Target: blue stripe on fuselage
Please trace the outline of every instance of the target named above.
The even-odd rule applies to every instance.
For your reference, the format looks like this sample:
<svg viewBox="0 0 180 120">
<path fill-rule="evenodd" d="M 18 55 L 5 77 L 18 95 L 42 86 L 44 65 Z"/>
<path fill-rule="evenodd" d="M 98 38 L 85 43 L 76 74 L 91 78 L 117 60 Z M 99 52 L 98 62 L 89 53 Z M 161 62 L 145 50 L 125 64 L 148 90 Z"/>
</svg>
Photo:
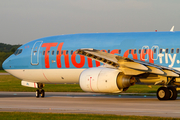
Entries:
<svg viewBox="0 0 180 120">
<path fill-rule="evenodd" d="M 180 60 L 179 53 L 176 53 L 176 49 L 179 48 L 180 42 L 179 37 L 180 39 L 180 32 L 137 32 L 133 33 L 99 33 L 79 34 L 63 35 L 48 37 L 43 38 L 35 40 L 21 46 L 19 49 L 23 49 L 22 53 L 18 55 L 11 55 L 3 64 L 4 69 L 46 69 L 45 64 L 45 59 L 44 61 L 45 56 L 41 54 L 47 49 L 44 47 L 40 47 L 39 56 L 39 64 L 37 65 L 33 65 L 31 64 L 32 50 L 34 44 L 38 41 L 43 41 L 43 43 L 58 43 L 56 47 L 51 47 L 50 52 L 54 50 L 56 54 L 56 52 L 59 44 L 63 42 L 62 50 L 68 50 L 70 67 L 68 68 L 74 69 L 76 68 L 74 64 L 72 63 L 70 51 L 72 50 L 74 51 L 81 48 L 92 48 L 100 50 L 109 50 L 111 51 L 115 49 L 121 49 L 121 54 L 118 55 L 123 56 L 126 51 L 130 49 L 134 49 L 138 50 L 143 48 L 143 46 L 149 47 L 150 50 L 154 46 L 158 46 L 159 49 L 164 49 L 168 48 L 169 49 L 169 53 L 167 55 L 164 51 L 160 55 L 158 50 L 158 56 L 156 61 L 155 59 L 153 63 L 169 67 L 179 67 Z M 59 69 L 57 66 L 56 55 L 51 55 L 50 53 L 49 57 L 50 69 Z M 62 56 L 61 59 L 61 64 L 63 69 L 68 69 L 65 65 L 64 56 Z M 82 68 L 88 68 L 88 62 L 86 57 L 85 59 L 85 63 Z M 81 61 L 79 55 L 77 55 L 76 60 L 77 64 Z M 170 53 L 170 49 L 174 48 L 174 53 Z M 93 67 L 97 66 L 96 65 L 95 61 L 93 61 Z M 139 60 L 141 58 L 140 54 L 137 54 Z M 127 56 L 132 58 L 132 55 Z M 148 62 L 149 60 L 150 59 L 145 60 Z M 54 61 L 56 62 L 51 62 Z"/>
</svg>

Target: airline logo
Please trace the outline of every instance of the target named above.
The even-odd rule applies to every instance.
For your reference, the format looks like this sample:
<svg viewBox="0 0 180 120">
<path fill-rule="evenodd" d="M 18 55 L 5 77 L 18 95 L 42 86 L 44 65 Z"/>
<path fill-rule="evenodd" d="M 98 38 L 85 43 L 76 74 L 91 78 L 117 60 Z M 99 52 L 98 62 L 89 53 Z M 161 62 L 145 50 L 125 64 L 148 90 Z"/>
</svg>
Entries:
<svg viewBox="0 0 180 120">
<path fill-rule="evenodd" d="M 46 68 L 50 68 L 49 56 L 48 51 L 50 51 L 51 46 L 52 47 L 56 47 L 58 45 L 57 50 L 58 52 L 59 50 L 59 54 L 56 54 L 57 67 L 59 68 L 63 67 L 61 65 L 61 56 L 64 56 L 65 66 L 67 68 L 71 67 L 70 66 L 69 56 L 70 58 L 71 57 L 71 61 L 73 65 L 77 68 L 82 68 L 84 66 L 85 62 L 85 57 L 81 55 L 78 56 L 80 56 L 80 60 L 79 64 L 76 60 L 77 53 L 76 55 L 75 50 L 71 56 L 68 55 L 70 54 L 66 54 L 66 52 L 67 51 L 63 50 L 63 54 L 62 55 L 62 50 L 63 42 L 61 43 L 59 43 L 59 46 L 58 43 L 43 43 L 41 47 L 45 47 L 46 48 L 45 51 L 45 66 Z M 93 67 L 93 64 L 92 59 L 88 58 L 87 59 L 88 63 L 88 67 Z M 113 50 L 109 53 L 114 54 L 116 53 L 117 55 L 119 51 L 117 50 L 119 49 L 115 49 Z M 100 66 L 100 62 L 96 61 L 96 67 Z M 105 49 L 104 52 L 107 52 Z"/>
<path fill-rule="evenodd" d="M 41 47 L 44 47 L 45 49 L 45 59 L 44 57 L 45 62 L 45 66 L 46 68 L 50 68 L 50 64 L 48 51 L 50 51 L 51 47 L 57 47 L 57 51 L 59 51 L 59 54 L 56 54 L 56 60 L 57 68 L 61 68 L 62 66 L 61 60 L 61 56 L 64 56 L 65 66 L 67 68 L 71 67 L 70 66 L 70 62 L 77 68 L 82 68 L 85 64 L 85 60 L 86 58 L 84 56 L 76 54 L 75 51 L 74 51 L 72 55 L 67 54 L 66 51 L 67 50 L 62 50 L 63 44 L 64 44 L 63 42 L 58 44 L 58 42 L 54 42 L 56 43 L 43 43 Z M 159 63 L 161 64 L 163 63 L 168 64 L 168 61 L 170 61 L 170 65 L 167 67 L 172 67 L 174 65 L 176 57 L 176 54 L 168 54 L 163 51 L 165 51 L 164 48 L 162 53 L 158 53 L 154 54 L 152 49 L 141 49 L 141 52 L 139 56 L 141 61 L 146 61 L 147 59 L 150 63 L 154 63 L 154 61 L 159 59 Z M 137 52 L 134 51 L 134 49 L 129 49 L 125 51 L 123 57 L 129 57 L 131 55 L 133 59 L 138 59 L 138 55 Z M 93 64 L 92 59 L 88 58 L 87 57 L 88 67 L 93 67 Z M 110 54 L 119 54 L 119 49 L 114 49 L 110 51 Z M 77 55 L 80 56 L 80 62 L 78 62 L 76 61 L 76 57 Z M 100 62 L 96 61 L 96 67 L 100 66 Z M 177 64 L 179 64 L 180 62 L 180 60 L 177 60 Z M 107 52 L 107 50 L 106 50 L 102 50 L 100 51 Z"/>
</svg>

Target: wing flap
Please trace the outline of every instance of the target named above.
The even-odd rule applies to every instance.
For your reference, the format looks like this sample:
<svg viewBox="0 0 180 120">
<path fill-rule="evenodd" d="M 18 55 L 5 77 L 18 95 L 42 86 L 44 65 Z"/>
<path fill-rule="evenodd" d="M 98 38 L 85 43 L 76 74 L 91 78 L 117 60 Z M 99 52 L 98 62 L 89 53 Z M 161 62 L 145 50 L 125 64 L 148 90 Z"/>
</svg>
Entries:
<svg viewBox="0 0 180 120">
<path fill-rule="evenodd" d="M 174 77 L 179 77 L 180 73 L 180 71 L 170 68 L 163 66 L 162 66 L 147 62 L 133 59 L 128 58 L 116 55 L 104 52 L 94 49 L 78 49 L 76 52 L 76 53 L 90 58 L 98 61 L 109 65 L 118 68 L 120 71 L 121 69 L 123 73 L 127 75 L 137 75 L 145 73 L 152 73 L 165 76 Z"/>
<path fill-rule="evenodd" d="M 133 62 L 119 62 L 120 66 L 124 66 L 135 69 L 140 70 L 147 71 L 149 69 L 147 67 L 139 63 Z"/>
<path fill-rule="evenodd" d="M 125 67 L 122 67 L 120 68 L 125 75 L 137 75 L 145 73 L 144 71 L 141 71 L 129 68 Z"/>
<path fill-rule="evenodd" d="M 119 67 L 119 64 L 116 62 L 118 62 L 115 55 L 99 51 L 100 50 L 90 49 L 80 49 L 76 51 L 76 53 L 90 58 L 106 64 L 108 64 L 114 67 Z"/>
<path fill-rule="evenodd" d="M 179 75 L 172 71 L 168 70 L 162 70 L 165 72 L 165 76 L 174 77 L 179 77 Z"/>
<path fill-rule="evenodd" d="M 164 75 L 164 72 L 161 70 L 155 67 L 150 66 L 146 66 L 151 70 L 150 72 L 155 74 Z"/>
</svg>

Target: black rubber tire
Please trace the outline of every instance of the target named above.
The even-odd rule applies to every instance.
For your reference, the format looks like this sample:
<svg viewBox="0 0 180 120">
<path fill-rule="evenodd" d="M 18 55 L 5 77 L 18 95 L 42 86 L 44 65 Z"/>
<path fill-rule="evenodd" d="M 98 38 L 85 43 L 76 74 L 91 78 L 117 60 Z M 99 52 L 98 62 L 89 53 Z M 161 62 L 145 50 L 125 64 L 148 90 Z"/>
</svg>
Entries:
<svg viewBox="0 0 180 120">
<path fill-rule="evenodd" d="M 41 93 L 41 97 L 45 97 L 45 92 L 42 88 Z"/>
<path fill-rule="evenodd" d="M 36 90 L 36 98 L 39 98 L 39 90 Z"/>
<path fill-rule="evenodd" d="M 170 96 L 170 92 L 168 88 L 166 87 L 160 87 L 157 91 L 157 98 L 160 100 L 169 100 Z"/>
<path fill-rule="evenodd" d="M 170 96 L 169 100 L 176 100 L 177 96 L 177 92 L 175 87 L 168 87 L 168 88 L 170 92 Z"/>
</svg>

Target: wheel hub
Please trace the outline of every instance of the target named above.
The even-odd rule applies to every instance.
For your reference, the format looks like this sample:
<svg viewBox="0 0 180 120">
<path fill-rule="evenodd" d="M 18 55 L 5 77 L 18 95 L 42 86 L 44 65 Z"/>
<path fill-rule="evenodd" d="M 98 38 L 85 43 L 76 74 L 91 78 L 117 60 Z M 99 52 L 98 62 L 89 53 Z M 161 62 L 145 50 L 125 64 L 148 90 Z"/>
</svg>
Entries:
<svg viewBox="0 0 180 120">
<path fill-rule="evenodd" d="M 164 98 L 165 94 L 165 91 L 164 90 L 160 90 L 158 94 L 160 98 Z"/>
</svg>

